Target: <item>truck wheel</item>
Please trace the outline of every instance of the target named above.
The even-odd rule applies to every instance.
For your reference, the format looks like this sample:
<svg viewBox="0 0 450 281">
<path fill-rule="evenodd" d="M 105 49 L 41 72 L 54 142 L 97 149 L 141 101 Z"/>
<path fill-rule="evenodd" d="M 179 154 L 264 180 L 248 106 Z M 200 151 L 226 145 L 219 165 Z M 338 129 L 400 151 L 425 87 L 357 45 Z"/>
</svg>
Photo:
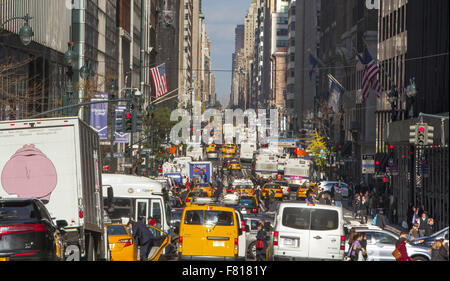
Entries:
<svg viewBox="0 0 450 281">
<path fill-rule="evenodd" d="M 248 259 L 252 259 L 256 258 L 256 241 L 253 241 L 248 247 L 247 253 L 247 257 Z"/>
<path fill-rule="evenodd" d="M 412 260 L 415 261 L 428 261 L 428 259 L 422 256 L 415 256 L 417 257 L 413 257 Z"/>
</svg>

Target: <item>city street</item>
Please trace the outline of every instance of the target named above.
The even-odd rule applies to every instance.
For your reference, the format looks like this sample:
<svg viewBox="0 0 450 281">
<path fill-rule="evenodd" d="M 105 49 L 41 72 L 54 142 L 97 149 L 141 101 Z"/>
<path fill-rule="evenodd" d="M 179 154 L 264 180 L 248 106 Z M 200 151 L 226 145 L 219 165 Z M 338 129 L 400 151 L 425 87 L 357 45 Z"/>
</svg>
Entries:
<svg viewBox="0 0 450 281">
<path fill-rule="evenodd" d="M 252 280 L 270 276 L 278 279 L 280 261 L 448 261 L 449 193 L 449 0 L 434 1 L 332 0 L 238 0 L 216 1 L 194 0 L 0 0 L 0 263 L 7 261 L 64 261 L 145 262 L 172 261 L 174 280 L 234 276 Z M 225 267 L 198 267 L 206 261 L 222 262 Z M 274 265 L 253 265 L 247 261 L 267 262 Z M 228 266 L 236 261 L 246 266 Z M 295 273 L 307 272 L 294 266 Z"/>
</svg>

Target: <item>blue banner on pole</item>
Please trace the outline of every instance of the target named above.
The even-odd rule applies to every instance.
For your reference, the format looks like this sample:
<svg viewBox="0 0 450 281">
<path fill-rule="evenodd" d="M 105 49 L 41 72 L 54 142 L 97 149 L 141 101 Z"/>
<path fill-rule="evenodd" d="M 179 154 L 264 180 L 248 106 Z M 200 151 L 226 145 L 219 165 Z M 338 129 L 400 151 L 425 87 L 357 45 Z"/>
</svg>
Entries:
<svg viewBox="0 0 450 281">
<path fill-rule="evenodd" d="M 122 121 L 122 116 L 123 112 L 127 109 L 127 105 L 116 105 L 115 108 L 115 142 L 118 143 L 129 143 L 130 141 L 130 137 L 129 133 L 125 133 L 119 132 L 117 130 Z"/>
<path fill-rule="evenodd" d="M 342 101 L 342 97 L 344 92 L 344 90 L 340 84 L 330 75 L 329 76 L 329 107 L 336 113 L 338 112 Z"/>
<path fill-rule="evenodd" d="M 108 117 L 108 103 L 101 103 L 97 104 L 92 104 L 90 114 L 90 125 L 98 134 L 100 140 L 104 140 L 108 138 L 108 123 L 107 125 Z M 108 93 L 98 93 L 95 97 L 90 100 L 95 101 L 108 100 Z"/>
</svg>

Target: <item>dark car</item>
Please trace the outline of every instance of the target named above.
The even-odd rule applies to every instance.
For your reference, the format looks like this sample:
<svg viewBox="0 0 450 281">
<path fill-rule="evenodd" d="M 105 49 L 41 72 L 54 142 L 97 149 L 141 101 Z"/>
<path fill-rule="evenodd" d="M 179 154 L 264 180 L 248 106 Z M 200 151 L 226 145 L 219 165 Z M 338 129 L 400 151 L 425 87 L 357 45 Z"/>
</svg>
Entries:
<svg viewBox="0 0 450 281">
<path fill-rule="evenodd" d="M 425 246 L 431 248 L 435 240 L 444 239 L 445 235 L 449 233 L 449 228 L 448 226 L 443 229 L 429 236 L 421 237 L 415 239 L 411 241 L 410 240 L 411 244 Z"/>
<path fill-rule="evenodd" d="M 54 224 L 44 204 L 38 199 L 4 199 L 0 198 L 0 261 L 11 260 L 9 261 L 24 260 L 63 260 L 64 256 L 65 244 L 62 237 L 61 230 L 67 223 L 64 221 L 58 221 L 59 228 Z"/>
</svg>

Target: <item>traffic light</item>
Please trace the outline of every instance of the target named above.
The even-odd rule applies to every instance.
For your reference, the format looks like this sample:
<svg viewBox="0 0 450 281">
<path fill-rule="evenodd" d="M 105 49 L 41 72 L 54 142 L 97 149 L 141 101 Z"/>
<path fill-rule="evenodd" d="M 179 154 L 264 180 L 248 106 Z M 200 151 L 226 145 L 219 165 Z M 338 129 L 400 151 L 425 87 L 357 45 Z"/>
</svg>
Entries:
<svg viewBox="0 0 450 281">
<path fill-rule="evenodd" d="M 434 142 L 434 127 L 429 125 L 427 125 L 426 128 L 425 137 L 426 141 L 426 145 L 432 145 Z"/>
<path fill-rule="evenodd" d="M 131 111 L 127 110 L 126 109 L 123 113 L 122 120 L 122 126 L 123 132 L 127 132 L 128 133 L 132 132 L 133 127 L 132 125 L 132 121 L 133 115 Z"/>
<path fill-rule="evenodd" d="M 142 114 L 137 112 L 134 112 L 132 115 L 132 132 L 141 132 L 142 130 L 142 125 L 143 123 L 142 118 Z"/>
<path fill-rule="evenodd" d="M 424 145 L 426 144 L 426 140 L 425 136 L 426 132 L 426 124 L 418 124 L 416 127 L 416 145 Z"/>
</svg>

